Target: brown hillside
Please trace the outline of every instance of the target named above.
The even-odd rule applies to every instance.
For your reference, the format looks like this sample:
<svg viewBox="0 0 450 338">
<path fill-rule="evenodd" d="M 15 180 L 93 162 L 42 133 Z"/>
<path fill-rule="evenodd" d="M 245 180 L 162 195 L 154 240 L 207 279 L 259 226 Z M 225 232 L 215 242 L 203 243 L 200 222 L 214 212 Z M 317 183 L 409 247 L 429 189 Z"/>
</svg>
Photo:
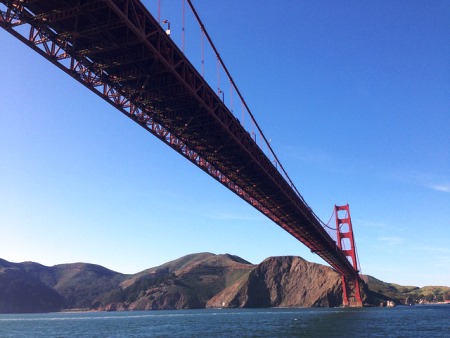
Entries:
<svg viewBox="0 0 450 338">
<path fill-rule="evenodd" d="M 174 309 L 216 307 L 279 307 L 340 306 L 342 301 L 341 277 L 329 267 L 308 262 L 299 257 L 270 257 L 258 265 L 254 265 L 236 256 L 227 254 L 219 255 L 208 253 L 199 253 L 185 256 L 157 267 L 145 270 L 135 275 L 124 275 L 97 265 L 83 263 L 65 264 L 49 267 L 34 262 L 12 263 L 0 259 L 0 312 L 45 312 L 76 308 L 100 310 L 131 310 Z M 424 303 L 437 302 L 450 299 L 450 287 L 426 287 L 422 288 L 386 283 L 369 276 L 364 276 L 363 295 L 363 303 L 377 306 L 390 300 L 398 304 Z"/>
<path fill-rule="evenodd" d="M 0 259 L 0 313 L 20 313 L 49 312 L 60 311 L 64 306 L 64 299 L 59 293 L 38 279 L 32 277 L 24 270 L 20 264 L 8 262 Z"/>
<path fill-rule="evenodd" d="M 113 310 L 119 310 L 123 309 L 132 310 L 167 309 L 194 308 L 204 308 L 209 299 L 227 287 L 233 284 L 240 278 L 251 270 L 255 266 L 240 258 L 229 254 L 217 255 L 204 253 L 186 256 L 158 267 L 146 270 L 125 280 L 121 285 L 123 289 L 112 293 L 104 298 L 102 309 Z"/>
<path fill-rule="evenodd" d="M 80 308 L 89 309 L 98 305 L 98 297 L 119 287 L 120 282 L 128 276 L 110 270 L 98 265 L 82 263 L 66 264 L 58 265 L 51 267 L 32 262 L 16 263 L 11 263 L 0 259 L 0 276 L 2 276 L 3 282 L 0 286 L 5 288 L 7 282 L 14 280 L 14 289 L 17 293 L 16 299 L 22 298 L 28 292 L 28 288 L 40 288 L 37 294 L 46 297 L 52 297 L 49 292 L 58 296 L 58 305 L 51 309 L 41 311 L 57 311 L 63 308 Z M 14 275 L 5 273 L 9 271 L 16 271 Z M 25 308 L 22 304 L 21 308 L 26 312 Z"/>
</svg>

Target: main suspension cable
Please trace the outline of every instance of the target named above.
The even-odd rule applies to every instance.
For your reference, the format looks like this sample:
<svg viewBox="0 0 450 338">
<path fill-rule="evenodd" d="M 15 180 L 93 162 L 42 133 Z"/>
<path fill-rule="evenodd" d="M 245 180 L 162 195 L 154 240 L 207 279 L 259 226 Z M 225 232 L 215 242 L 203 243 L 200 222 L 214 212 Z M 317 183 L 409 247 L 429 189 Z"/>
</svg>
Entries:
<svg viewBox="0 0 450 338">
<path fill-rule="evenodd" d="M 274 160 L 278 165 L 276 168 L 280 168 L 281 172 L 284 174 L 285 178 L 291 187 L 304 204 L 306 205 L 309 211 L 323 227 L 325 225 L 309 206 L 304 199 L 296 187 L 282 164 L 278 158 L 266 137 L 262 131 L 243 96 L 240 91 L 223 61 L 218 51 L 206 29 L 196 10 L 193 5 L 191 0 L 187 0 L 188 3 L 197 21 L 200 26 L 202 34 L 206 37 L 218 60 L 222 66 L 237 94 L 257 129 L 268 148 L 270 153 L 272 153 Z"/>
</svg>

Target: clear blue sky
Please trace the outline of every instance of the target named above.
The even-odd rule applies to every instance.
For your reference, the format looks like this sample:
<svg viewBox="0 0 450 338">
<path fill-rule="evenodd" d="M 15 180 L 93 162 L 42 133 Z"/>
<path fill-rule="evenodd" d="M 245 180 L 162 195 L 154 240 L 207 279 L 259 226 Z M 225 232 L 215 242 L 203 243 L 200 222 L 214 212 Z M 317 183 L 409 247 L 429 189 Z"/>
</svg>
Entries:
<svg viewBox="0 0 450 338">
<path fill-rule="evenodd" d="M 244 96 L 287 171 L 310 206 L 326 223 L 335 204 L 350 204 L 359 257 L 363 272 L 385 281 L 408 285 L 450 285 L 450 2 L 446 1 L 219 1 L 194 1 L 208 30 Z M 1 29 L 0 34 L 0 257 L 14 262 L 34 261 L 47 265 L 82 261 L 99 264 L 120 272 L 133 273 L 194 252 L 232 253 L 257 264 L 269 256 L 298 255 L 310 261 L 325 263 L 304 246 L 233 194 L 88 90 Z M 161 19 L 169 18 L 172 22 L 172 37 L 179 42 L 181 1 L 162 1 Z M 200 60 L 199 35 L 194 26 L 187 26 L 186 52 L 197 66 Z M 216 79 L 215 62 L 206 60 L 207 77 Z M 144 1 L 155 14 L 156 1 Z"/>
</svg>

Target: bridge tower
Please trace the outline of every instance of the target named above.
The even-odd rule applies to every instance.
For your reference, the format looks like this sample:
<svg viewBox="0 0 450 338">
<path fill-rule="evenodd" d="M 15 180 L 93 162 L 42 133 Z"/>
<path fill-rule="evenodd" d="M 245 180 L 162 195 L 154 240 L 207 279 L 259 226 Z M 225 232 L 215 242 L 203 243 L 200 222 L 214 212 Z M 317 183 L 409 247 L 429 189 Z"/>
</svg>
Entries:
<svg viewBox="0 0 450 338">
<path fill-rule="evenodd" d="M 358 307 L 362 307 L 362 301 L 360 291 L 360 281 L 358 273 L 359 271 L 356 254 L 356 250 L 353 233 L 349 206 L 348 204 L 343 206 L 335 206 L 336 227 L 337 235 L 337 243 L 339 247 L 352 264 L 356 272 L 356 276 L 354 278 L 342 275 L 343 301 L 343 306 Z"/>
</svg>

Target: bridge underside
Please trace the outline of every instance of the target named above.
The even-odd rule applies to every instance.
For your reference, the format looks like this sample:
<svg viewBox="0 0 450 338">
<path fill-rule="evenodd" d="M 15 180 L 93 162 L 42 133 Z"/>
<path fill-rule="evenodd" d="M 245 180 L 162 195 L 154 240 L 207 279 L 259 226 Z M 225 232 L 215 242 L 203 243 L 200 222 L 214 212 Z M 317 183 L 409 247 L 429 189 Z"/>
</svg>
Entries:
<svg viewBox="0 0 450 338">
<path fill-rule="evenodd" d="M 320 256 L 340 273 L 352 279 L 359 277 L 357 273 L 301 196 L 297 194 L 248 133 L 164 31 L 139 0 L 33 0 L 25 1 L 1 0 L 0 25 L 6 30 L 97 94 L 134 121 L 164 142 L 264 214 Z"/>
</svg>

